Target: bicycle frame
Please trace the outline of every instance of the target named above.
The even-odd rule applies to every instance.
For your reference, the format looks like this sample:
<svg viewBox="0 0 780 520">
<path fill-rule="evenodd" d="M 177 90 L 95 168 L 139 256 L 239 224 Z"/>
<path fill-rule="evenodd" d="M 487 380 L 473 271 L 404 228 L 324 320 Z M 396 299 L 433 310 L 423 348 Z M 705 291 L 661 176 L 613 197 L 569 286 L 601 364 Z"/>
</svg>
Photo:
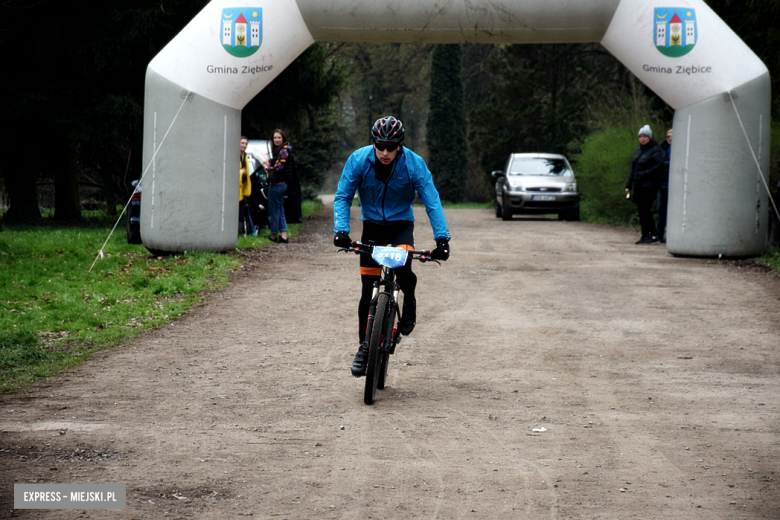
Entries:
<svg viewBox="0 0 780 520">
<path fill-rule="evenodd" d="M 395 311 L 396 315 L 400 312 L 398 304 L 398 298 L 400 290 L 400 286 L 395 282 L 395 276 L 394 269 L 386 266 L 382 266 L 382 273 L 379 280 L 374 282 L 372 297 L 369 309 L 369 313 L 366 330 L 366 341 L 368 341 L 375 319 L 376 311 L 376 305 L 380 292 L 389 294 L 389 303 L 388 312 Z M 397 328 L 393 322 L 393 328 L 392 337 L 389 342 L 386 336 L 380 348 L 390 354 L 394 353 L 395 347 L 401 338 L 397 335 Z"/>
</svg>

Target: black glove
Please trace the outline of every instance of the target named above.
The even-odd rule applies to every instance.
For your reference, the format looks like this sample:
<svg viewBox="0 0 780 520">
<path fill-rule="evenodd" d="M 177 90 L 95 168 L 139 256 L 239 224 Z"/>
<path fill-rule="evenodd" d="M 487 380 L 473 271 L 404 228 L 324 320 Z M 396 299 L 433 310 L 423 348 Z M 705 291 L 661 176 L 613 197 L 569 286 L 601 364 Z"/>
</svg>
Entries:
<svg viewBox="0 0 780 520">
<path fill-rule="evenodd" d="M 347 232 L 343 231 L 339 231 L 334 238 L 334 246 L 341 248 L 348 248 L 352 245 L 352 241 Z"/>
<path fill-rule="evenodd" d="M 446 261 L 449 257 L 450 251 L 449 240 L 442 238 L 436 240 L 437 247 L 432 252 L 431 258 L 435 260 L 441 260 Z"/>
</svg>

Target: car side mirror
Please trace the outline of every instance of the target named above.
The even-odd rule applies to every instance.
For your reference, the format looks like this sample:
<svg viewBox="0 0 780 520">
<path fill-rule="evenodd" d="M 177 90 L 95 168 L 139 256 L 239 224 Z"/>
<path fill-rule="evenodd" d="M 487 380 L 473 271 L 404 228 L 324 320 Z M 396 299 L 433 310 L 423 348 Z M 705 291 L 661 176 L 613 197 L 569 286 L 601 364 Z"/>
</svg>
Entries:
<svg viewBox="0 0 780 520">
<path fill-rule="evenodd" d="M 504 172 L 502 171 L 493 171 L 492 170 L 491 175 L 494 179 L 497 179 L 504 176 Z"/>
</svg>

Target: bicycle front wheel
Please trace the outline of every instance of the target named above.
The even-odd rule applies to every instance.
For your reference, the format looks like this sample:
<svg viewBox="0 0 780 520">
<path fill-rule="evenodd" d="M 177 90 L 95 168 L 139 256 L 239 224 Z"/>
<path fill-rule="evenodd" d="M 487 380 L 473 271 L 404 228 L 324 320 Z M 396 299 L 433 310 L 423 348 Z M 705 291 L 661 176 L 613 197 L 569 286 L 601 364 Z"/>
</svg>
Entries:
<svg viewBox="0 0 780 520">
<path fill-rule="evenodd" d="M 382 347 L 383 340 L 385 335 L 389 297 L 388 293 L 380 293 L 377 298 L 373 323 L 369 339 L 369 351 L 365 384 L 364 399 L 365 404 L 370 405 L 374 403 L 384 350 Z"/>
<path fill-rule="evenodd" d="M 381 354 L 381 360 L 377 388 L 380 390 L 384 389 L 386 385 L 387 374 L 391 349 L 393 349 L 393 343 L 395 339 L 394 330 L 397 313 L 394 305 L 390 304 L 387 315 L 386 325 L 384 340 L 384 347 Z"/>
</svg>

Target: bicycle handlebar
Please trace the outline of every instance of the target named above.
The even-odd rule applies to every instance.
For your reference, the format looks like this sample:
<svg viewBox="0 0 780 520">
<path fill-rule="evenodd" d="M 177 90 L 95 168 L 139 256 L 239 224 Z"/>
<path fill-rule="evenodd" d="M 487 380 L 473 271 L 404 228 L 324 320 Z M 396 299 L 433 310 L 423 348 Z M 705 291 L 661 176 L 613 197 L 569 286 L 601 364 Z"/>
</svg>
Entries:
<svg viewBox="0 0 780 520">
<path fill-rule="evenodd" d="M 337 252 L 353 252 L 356 254 L 372 254 L 375 246 L 370 244 L 364 244 L 353 240 L 350 247 L 346 248 L 339 248 Z M 440 261 L 432 258 L 432 251 L 428 250 L 407 250 L 407 254 L 414 260 L 418 260 L 422 263 L 429 262 L 434 262 L 441 265 Z"/>
</svg>

